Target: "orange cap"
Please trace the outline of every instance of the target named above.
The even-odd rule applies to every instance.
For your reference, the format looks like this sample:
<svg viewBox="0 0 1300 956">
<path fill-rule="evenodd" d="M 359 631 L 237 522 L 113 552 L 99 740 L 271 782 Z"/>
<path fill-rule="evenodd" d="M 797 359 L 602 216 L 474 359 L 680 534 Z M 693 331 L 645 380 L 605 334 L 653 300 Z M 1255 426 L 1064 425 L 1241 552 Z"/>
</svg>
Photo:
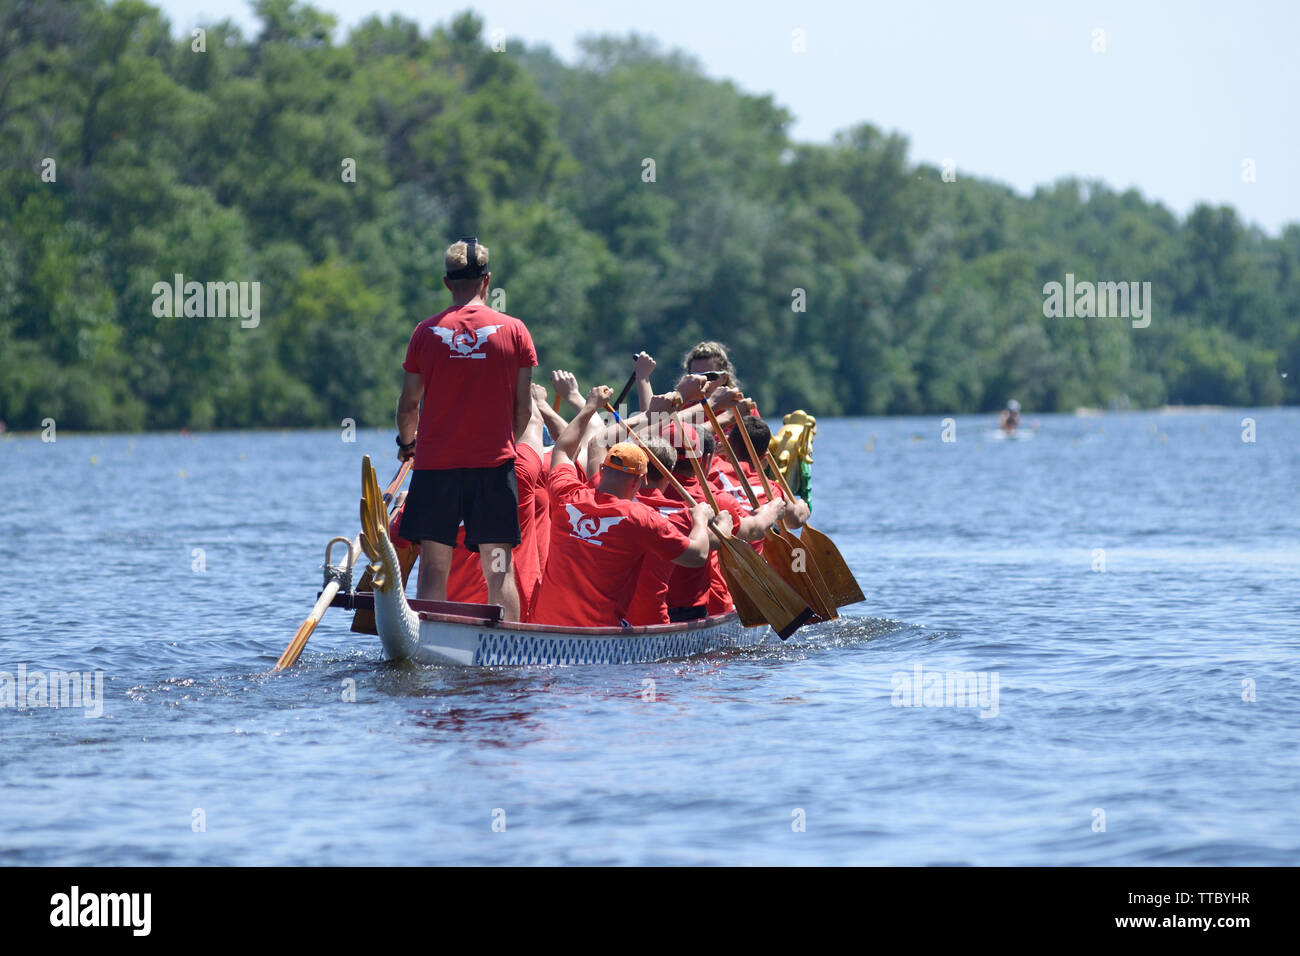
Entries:
<svg viewBox="0 0 1300 956">
<path fill-rule="evenodd" d="M 610 448 L 604 461 L 604 466 L 630 474 L 642 476 L 647 475 L 648 460 L 644 451 L 636 444 L 629 442 L 620 442 Z"/>
</svg>

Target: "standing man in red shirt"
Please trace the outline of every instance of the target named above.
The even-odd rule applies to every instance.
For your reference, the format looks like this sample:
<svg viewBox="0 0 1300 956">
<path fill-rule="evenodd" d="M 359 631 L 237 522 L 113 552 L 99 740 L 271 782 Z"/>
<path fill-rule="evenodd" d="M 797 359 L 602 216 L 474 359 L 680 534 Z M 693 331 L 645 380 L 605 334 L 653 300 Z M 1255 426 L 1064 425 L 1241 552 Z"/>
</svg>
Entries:
<svg viewBox="0 0 1300 956">
<path fill-rule="evenodd" d="M 452 297 L 451 307 L 419 323 L 411 337 L 403 366 L 405 378 L 397 409 L 398 459 L 415 458 L 414 469 L 401 526 L 401 536 L 420 545 L 419 599 L 445 600 L 448 574 L 461 520 L 466 524 L 465 547 L 479 554 L 491 602 L 503 606 L 505 620 L 520 620 L 521 603 L 512 566 L 512 549 L 521 543 L 515 466 L 516 442 L 528 426 L 532 411 L 531 374 L 538 361 L 531 337 L 522 321 L 489 308 L 484 301 L 490 283 L 489 250 L 471 237 L 455 241 L 446 251 L 444 282 Z"/>
</svg>

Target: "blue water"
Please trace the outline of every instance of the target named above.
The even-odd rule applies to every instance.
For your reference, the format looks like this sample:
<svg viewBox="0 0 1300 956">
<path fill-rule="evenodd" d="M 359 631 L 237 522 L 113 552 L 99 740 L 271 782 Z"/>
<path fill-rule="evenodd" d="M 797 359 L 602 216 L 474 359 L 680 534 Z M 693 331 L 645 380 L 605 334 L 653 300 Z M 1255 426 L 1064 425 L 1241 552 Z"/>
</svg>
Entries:
<svg viewBox="0 0 1300 956">
<path fill-rule="evenodd" d="M 332 432 L 0 438 L 0 532 L 8 553 L 0 599 L 0 670 L 104 670 L 105 704 L 97 720 L 76 709 L 0 708 L 0 864 L 860 863 L 865 864 L 1294 864 L 1300 861 L 1297 652 L 1300 648 L 1300 409 L 1040 418 L 1033 441 L 993 441 L 988 418 L 957 418 L 955 443 L 942 442 L 939 418 L 823 420 L 815 450 L 814 523 L 837 540 L 868 595 L 840 621 L 800 631 L 788 644 L 643 666 L 470 670 L 384 663 L 377 638 L 350 634 L 345 612 L 331 610 L 293 672 L 266 674 L 315 598 L 326 539 L 356 534 L 360 455 L 375 455 L 384 482 L 393 470 L 389 432 L 365 432 L 351 445 Z M 976 672 L 987 696 L 942 706 L 895 706 L 918 665 L 923 673 Z M 1256 420 L 1256 442 L 1242 442 L 1242 418 Z"/>
</svg>

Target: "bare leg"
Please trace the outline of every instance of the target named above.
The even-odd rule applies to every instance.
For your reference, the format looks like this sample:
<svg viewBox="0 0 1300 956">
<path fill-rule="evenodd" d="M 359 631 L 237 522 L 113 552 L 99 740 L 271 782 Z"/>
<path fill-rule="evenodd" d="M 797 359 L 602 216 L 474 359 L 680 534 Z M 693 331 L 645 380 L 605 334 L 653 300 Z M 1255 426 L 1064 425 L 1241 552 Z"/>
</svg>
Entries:
<svg viewBox="0 0 1300 956">
<path fill-rule="evenodd" d="M 513 572 L 511 547 L 504 544 L 480 544 L 479 549 L 483 573 L 488 589 L 490 603 L 498 604 L 503 607 L 503 620 L 518 622 L 521 618 L 521 601 Z"/>
<path fill-rule="evenodd" d="M 447 582 L 452 560 L 453 548 L 430 540 L 420 541 L 420 562 L 417 593 L 417 597 L 422 600 L 447 601 Z"/>
</svg>

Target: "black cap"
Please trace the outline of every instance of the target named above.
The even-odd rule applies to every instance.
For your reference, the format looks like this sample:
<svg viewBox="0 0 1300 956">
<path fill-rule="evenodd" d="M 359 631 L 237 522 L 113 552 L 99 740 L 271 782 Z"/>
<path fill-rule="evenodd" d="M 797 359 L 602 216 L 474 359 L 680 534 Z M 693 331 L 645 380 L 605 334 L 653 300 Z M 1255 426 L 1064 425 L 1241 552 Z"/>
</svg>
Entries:
<svg viewBox="0 0 1300 956">
<path fill-rule="evenodd" d="M 466 265 L 458 269 L 448 271 L 445 276 L 450 279 L 463 279 L 480 278 L 489 271 L 487 264 L 479 265 L 477 261 L 477 237 L 462 237 L 459 241 L 466 243 L 467 259 Z"/>
</svg>

